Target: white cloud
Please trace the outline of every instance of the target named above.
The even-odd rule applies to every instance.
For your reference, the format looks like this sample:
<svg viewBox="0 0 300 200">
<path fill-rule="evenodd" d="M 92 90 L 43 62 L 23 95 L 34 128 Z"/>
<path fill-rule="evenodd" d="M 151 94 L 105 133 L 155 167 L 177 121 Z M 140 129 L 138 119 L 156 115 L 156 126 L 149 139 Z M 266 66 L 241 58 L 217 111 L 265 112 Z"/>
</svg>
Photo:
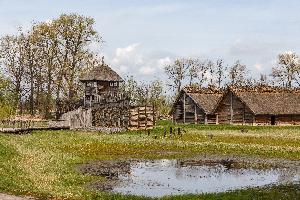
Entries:
<svg viewBox="0 0 300 200">
<path fill-rule="evenodd" d="M 140 79 L 144 79 L 153 78 L 153 76 L 161 76 L 163 73 L 164 66 L 172 62 L 172 59 L 168 56 L 162 57 L 158 54 L 154 55 L 152 51 L 152 54 L 143 52 L 142 45 L 139 43 L 134 43 L 125 47 L 121 47 L 116 49 L 114 55 L 109 60 L 112 67 L 113 68 L 122 75 L 125 76 L 131 75 L 135 76 Z"/>
<path fill-rule="evenodd" d="M 116 65 L 127 64 L 139 65 L 139 64 L 143 63 L 143 57 L 140 53 L 139 55 L 138 49 L 140 45 L 139 43 L 134 43 L 136 44 L 132 44 L 124 48 L 117 48 L 116 51 L 115 57 L 113 58 L 112 63 Z"/>
<path fill-rule="evenodd" d="M 166 57 L 164 58 L 158 59 L 157 64 L 159 69 L 164 69 L 165 66 L 169 64 L 171 64 L 172 61 L 170 57 Z"/>
<path fill-rule="evenodd" d="M 156 69 L 154 67 L 146 66 L 147 67 L 142 67 L 139 69 L 139 73 L 143 75 L 151 75 L 155 73 Z"/>
</svg>

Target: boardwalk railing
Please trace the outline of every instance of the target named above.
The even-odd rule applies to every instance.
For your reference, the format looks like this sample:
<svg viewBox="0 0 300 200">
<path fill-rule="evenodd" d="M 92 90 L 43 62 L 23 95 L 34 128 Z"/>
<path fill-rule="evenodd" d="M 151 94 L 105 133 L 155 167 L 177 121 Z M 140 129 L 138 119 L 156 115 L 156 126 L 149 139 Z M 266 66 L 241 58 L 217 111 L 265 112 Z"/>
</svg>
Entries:
<svg viewBox="0 0 300 200">
<path fill-rule="evenodd" d="M 15 133 L 28 132 L 36 130 L 50 130 L 65 129 L 69 129 L 69 128 L 68 124 L 64 121 L 51 121 L 43 120 L 39 121 L 31 120 L 0 120 L 0 132 L 5 133 Z"/>
<path fill-rule="evenodd" d="M 23 128 L 44 127 L 48 127 L 48 123 L 49 121 L 44 120 L 40 121 L 28 120 L 0 120 L 0 128 Z"/>
</svg>

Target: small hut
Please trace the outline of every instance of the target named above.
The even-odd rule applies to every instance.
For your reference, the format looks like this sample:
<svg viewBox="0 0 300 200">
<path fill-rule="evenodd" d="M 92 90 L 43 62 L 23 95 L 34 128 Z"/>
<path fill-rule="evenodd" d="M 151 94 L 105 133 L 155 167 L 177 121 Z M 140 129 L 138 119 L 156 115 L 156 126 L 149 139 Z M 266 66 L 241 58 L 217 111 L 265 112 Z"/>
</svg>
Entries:
<svg viewBox="0 0 300 200">
<path fill-rule="evenodd" d="M 211 87 L 206 88 L 194 87 L 186 87 L 181 90 L 174 103 L 171 111 L 173 118 L 173 122 L 178 123 L 184 123 L 207 124 L 216 124 L 217 122 L 216 116 L 213 112 L 217 104 L 222 97 L 222 91 L 218 89 Z"/>
<path fill-rule="evenodd" d="M 217 116 L 219 124 L 238 124 L 261 125 L 269 125 L 292 124 L 300 124 L 300 90 L 294 89 L 288 89 L 276 87 L 263 86 L 259 87 L 241 87 L 237 88 L 233 87 L 229 87 L 219 102 L 214 112 Z"/>
</svg>

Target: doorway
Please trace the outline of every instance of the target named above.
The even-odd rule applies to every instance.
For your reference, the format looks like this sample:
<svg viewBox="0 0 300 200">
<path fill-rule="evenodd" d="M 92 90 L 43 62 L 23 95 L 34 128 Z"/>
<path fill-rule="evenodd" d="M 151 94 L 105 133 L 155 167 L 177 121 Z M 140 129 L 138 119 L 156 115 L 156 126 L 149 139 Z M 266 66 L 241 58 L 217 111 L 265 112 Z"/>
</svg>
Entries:
<svg viewBox="0 0 300 200">
<path fill-rule="evenodd" d="M 276 120 L 275 116 L 271 116 L 271 125 L 275 125 L 276 121 Z"/>
</svg>

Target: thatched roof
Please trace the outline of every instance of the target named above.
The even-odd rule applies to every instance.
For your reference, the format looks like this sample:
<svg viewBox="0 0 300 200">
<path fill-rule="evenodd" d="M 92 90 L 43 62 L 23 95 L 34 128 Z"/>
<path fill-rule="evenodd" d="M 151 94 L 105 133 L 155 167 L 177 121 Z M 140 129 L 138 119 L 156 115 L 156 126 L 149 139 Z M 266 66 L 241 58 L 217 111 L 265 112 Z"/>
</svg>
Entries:
<svg viewBox="0 0 300 200">
<path fill-rule="evenodd" d="M 214 109 L 217 105 L 217 104 L 222 97 L 224 92 L 216 88 L 212 87 L 202 88 L 204 87 L 198 87 L 192 86 L 194 87 L 186 87 L 183 89 L 182 90 L 178 96 L 175 102 L 177 102 L 182 94 L 184 93 L 192 99 L 199 108 L 203 110 L 206 114 L 213 114 Z"/>
<path fill-rule="evenodd" d="M 245 103 L 254 114 L 267 114 L 273 115 L 296 114 L 300 114 L 300 89 L 288 89 L 276 87 L 257 87 L 255 88 L 230 88 L 229 90 L 233 92 L 241 101 Z"/>
<path fill-rule="evenodd" d="M 107 65 L 105 64 L 101 64 L 97 66 L 96 66 L 92 69 L 86 73 L 81 76 L 79 80 L 83 82 L 86 81 L 110 81 L 119 82 L 123 82 L 123 79 L 113 70 Z"/>
<path fill-rule="evenodd" d="M 203 109 L 203 111 L 207 114 L 213 114 L 214 109 L 219 101 L 222 97 L 222 94 L 220 93 L 208 94 L 202 93 L 204 94 L 198 93 L 187 93 L 187 95 L 191 97 L 199 108 Z"/>
</svg>

